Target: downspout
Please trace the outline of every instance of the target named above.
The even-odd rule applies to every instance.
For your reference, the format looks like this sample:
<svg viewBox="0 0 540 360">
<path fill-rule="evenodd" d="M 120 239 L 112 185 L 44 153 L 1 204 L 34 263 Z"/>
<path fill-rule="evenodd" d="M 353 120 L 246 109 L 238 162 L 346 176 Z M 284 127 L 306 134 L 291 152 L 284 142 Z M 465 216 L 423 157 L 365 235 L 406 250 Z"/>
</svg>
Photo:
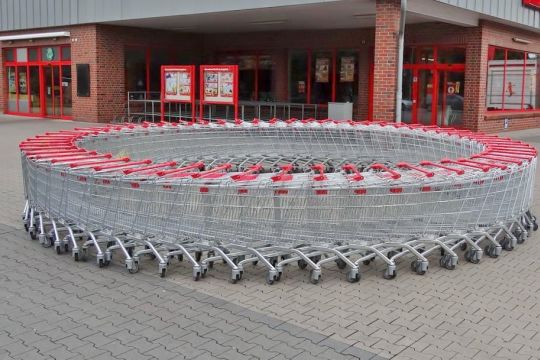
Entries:
<svg viewBox="0 0 540 360">
<path fill-rule="evenodd" d="M 395 115 L 396 123 L 401 123 L 402 119 L 401 117 L 402 101 L 403 75 L 403 68 L 404 46 L 404 41 L 405 27 L 407 7 L 407 0 L 401 0 L 400 26 L 399 29 L 397 51 L 398 49 L 397 69 L 396 90 L 396 94 L 395 98 L 396 100 Z"/>
</svg>

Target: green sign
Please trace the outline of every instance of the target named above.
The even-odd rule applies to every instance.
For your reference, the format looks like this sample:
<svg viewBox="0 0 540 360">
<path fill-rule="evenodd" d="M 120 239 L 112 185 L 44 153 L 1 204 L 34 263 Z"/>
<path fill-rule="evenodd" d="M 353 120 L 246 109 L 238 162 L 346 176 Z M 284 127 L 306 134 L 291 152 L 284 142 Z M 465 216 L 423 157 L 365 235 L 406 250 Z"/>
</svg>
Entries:
<svg viewBox="0 0 540 360">
<path fill-rule="evenodd" d="M 54 50 L 53 48 L 49 47 L 47 48 L 45 48 L 45 56 L 46 60 L 50 61 L 54 60 L 55 55 Z"/>
</svg>

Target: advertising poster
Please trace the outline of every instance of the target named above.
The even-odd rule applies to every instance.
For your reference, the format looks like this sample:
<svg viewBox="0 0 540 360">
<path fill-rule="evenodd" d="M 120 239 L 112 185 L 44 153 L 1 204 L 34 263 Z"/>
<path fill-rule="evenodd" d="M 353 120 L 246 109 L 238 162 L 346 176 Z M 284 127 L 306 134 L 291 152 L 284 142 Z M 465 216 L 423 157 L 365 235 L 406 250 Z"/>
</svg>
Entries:
<svg viewBox="0 0 540 360">
<path fill-rule="evenodd" d="M 328 58 L 318 58 L 317 57 L 315 67 L 316 65 L 315 74 L 315 81 L 319 83 L 328 83 L 329 81 L 329 73 L 330 59 Z"/>
<path fill-rule="evenodd" d="M 204 70 L 203 79 L 204 83 L 203 92 L 205 102 L 229 104 L 234 104 L 234 90 L 235 86 L 234 81 L 234 73 L 232 70 L 224 68 L 209 68 Z"/>
<path fill-rule="evenodd" d="M 355 58 L 353 57 L 342 57 L 341 59 L 340 78 L 340 82 L 354 82 L 355 72 Z"/>
<path fill-rule="evenodd" d="M 174 101 L 187 102 L 191 101 L 192 97 L 192 75 L 189 69 L 167 69 L 167 67 L 164 71 L 164 101 Z"/>
<path fill-rule="evenodd" d="M 9 93 L 16 93 L 15 73 L 14 71 L 10 71 L 9 74 L 9 81 L 8 79 L 9 85 Z"/>
<path fill-rule="evenodd" d="M 26 72 L 20 72 L 19 75 L 19 93 L 22 94 L 27 94 L 27 81 Z"/>
</svg>

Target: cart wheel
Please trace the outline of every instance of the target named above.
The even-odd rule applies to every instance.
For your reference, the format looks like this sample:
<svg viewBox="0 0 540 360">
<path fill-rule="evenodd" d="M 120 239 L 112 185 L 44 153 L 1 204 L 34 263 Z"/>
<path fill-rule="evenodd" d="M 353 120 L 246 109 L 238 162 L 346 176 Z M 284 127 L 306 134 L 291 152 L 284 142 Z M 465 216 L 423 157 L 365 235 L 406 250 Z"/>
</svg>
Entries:
<svg viewBox="0 0 540 360">
<path fill-rule="evenodd" d="M 66 253 L 69 252 L 69 244 L 64 244 L 64 250 Z"/>
<path fill-rule="evenodd" d="M 275 278 L 270 276 L 269 273 L 266 277 L 266 283 L 269 285 L 273 285 L 275 281 Z"/>
<path fill-rule="evenodd" d="M 274 268 L 278 262 L 278 257 L 271 257 L 269 260 L 270 263 Z"/>
<path fill-rule="evenodd" d="M 183 254 L 178 254 L 177 257 L 178 261 L 181 262 L 183 261 Z"/>
<path fill-rule="evenodd" d="M 484 251 L 489 257 L 493 258 L 497 258 L 498 256 L 495 251 L 495 247 L 492 245 L 487 245 L 484 247 Z"/>
<path fill-rule="evenodd" d="M 320 280 L 320 275 L 314 275 L 314 270 L 311 270 L 310 275 L 310 282 L 313 284 L 318 284 Z"/>
<path fill-rule="evenodd" d="M 463 251 L 467 250 L 467 243 L 465 242 L 463 242 L 460 246 L 461 251 Z"/>
<path fill-rule="evenodd" d="M 86 248 L 84 248 L 81 250 L 81 254 L 80 259 L 82 261 L 86 261 L 87 259 L 87 254 L 88 252 Z"/>
<path fill-rule="evenodd" d="M 390 259 L 396 255 L 398 254 L 398 252 L 393 250 L 392 250 L 388 252 L 386 256 L 387 256 L 388 259 Z"/>
<path fill-rule="evenodd" d="M 536 231 L 538 230 L 538 225 L 535 220 L 533 223 L 533 230 Z"/>
<path fill-rule="evenodd" d="M 75 254 L 74 252 L 73 258 L 74 256 L 74 261 L 78 262 L 79 260 L 79 254 L 77 251 Z"/>
<path fill-rule="evenodd" d="M 455 264 L 452 264 L 452 257 L 449 255 L 445 255 L 439 259 L 439 262 L 440 266 L 445 268 L 448 270 L 454 270 L 456 266 Z"/>
<path fill-rule="evenodd" d="M 365 260 L 364 259 L 363 264 L 367 266 L 371 264 L 371 262 L 375 259 L 371 259 L 369 260 Z"/>
<path fill-rule="evenodd" d="M 422 261 L 420 260 L 415 260 L 411 262 L 411 270 L 415 272 L 419 275 L 425 275 L 426 272 L 427 271 L 422 269 Z"/>
<path fill-rule="evenodd" d="M 257 266 L 258 262 L 258 260 L 256 260 L 252 262 L 253 267 L 254 266 Z"/>
<path fill-rule="evenodd" d="M 160 272 L 160 277 L 163 278 L 165 277 L 167 268 L 162 268 Z"/>
<path fill-rule="evenodd" d="M 388 269 L 384 271 L 383 278 L 389 280 L 395 279 L 397 275 L 397 270 L 395 270 L 391 273 L 389 273 Z"/>
<path fill-rule="evenodd" d="M 99 268 L 103 268 L 105 265 L 105 263 L 103 259 L 99 259 L 98 262 L 98 264 Z"/>
<path fill-rule="evenodd" d="M 337 258 L 339 259 L 335 260 L 337 267 L 341 270 L 345 269 L 346 268 L 346 264 L 344 260 Z"/>
<path fill-rule="evenodd" d="M 195 259 L 198 263 L 201 260 L 202 256 L 202 252 L 200 251 L 196 251 L 195 254 Z"/>
<path fill-rule="evenodd" d="M 474 264 L 478 264 L 480 261 L 476 254 L 476 251 L 471 249 L 472 250 L 468 250 L 465 254 L 465 259 L 470 262 Z"/>
<path fill-rule="evenodd" d="M 139 262 L 137 261 L 133 261 L 133 265 L 131 269 L 127 270 L 129 271 L 129 273 L 133 274 L 138 272 L 139 270 Z"/>
<path fill-rule="evenodd" d="M 305 260 L 301 259 L 297 262 L 299 268 L 303 270 L 304 269 L 307 267 L 307 262 Z"/>
<path fill-rule="evenodd" d="M 200 277 L 201 279 L 201 274 L 202 273 L 198 272 L 194 275 L 193 276 L 193 280 L 195 281 L 199 281 Z"/>
<path fill-rule="evenodd" d="M 61 248 L 60 246 L 55 246 L 56 253 L 59 255 L 62 253 Z"/>
<path fill-rule="evenodd" d="M 205 278 L 207 274 L 207 270 L 206 268 L 202 270 L 201 274 L 201 278 Z"/>
<path fill-rule="evenodd" d="M 24 224 L 24 228 L 27 233 L 29 230 L 29 226 L 28 222 L 25 222 Z"/>
<path fill-rule="evenodd" d="M 358 271 L 354 271 L 354 273 L 351 269 L 348 273 L 347 271 L 347 276 L 346 278 L 348 282 L 353 283 L 359 282 L 361 277 L 360 273 Z"/>
<path fill-rule="evenodd" d="M 521 232 L 517 237 L 517 243 L 519 244 L 523 244 L 526 240 L 527 237 L 525 233 Z"/>
<path fill-rule="evenodd" d="M 313 262 L 317 264 L 321 259 L 321 256 L 320 255 L 316 255 L 318 256 L 310 257 L 310 258 Z"/>
<path fill-rule="evenodd" d="M 36 240 L 37 238 L 37 234 L 35 230 L 31 230 L 33 231 L 29 231 L 29 233 L 31 240 Z"/>
<path fill-rule="evenodd" d="M 276 275 L 275 281 L 279 281 L 281 280 L 282 272 L 280 272 L 282 271 L 278 272 L 277 277 Z"/>
<path fill-rule="evenodd" d="M 504 250 L 508 251 L 512 251 L 514 247 L 513 248 L 512 242 L 509 238 L 505 237 L 500 243 L 500 244 Z"/>
<path fill-rule="evenodd" d="M 440 250 L 440 256 L 443 257 L 444 257 L 446 253 L 444 249 L 442 247 Z"/>
</svg>

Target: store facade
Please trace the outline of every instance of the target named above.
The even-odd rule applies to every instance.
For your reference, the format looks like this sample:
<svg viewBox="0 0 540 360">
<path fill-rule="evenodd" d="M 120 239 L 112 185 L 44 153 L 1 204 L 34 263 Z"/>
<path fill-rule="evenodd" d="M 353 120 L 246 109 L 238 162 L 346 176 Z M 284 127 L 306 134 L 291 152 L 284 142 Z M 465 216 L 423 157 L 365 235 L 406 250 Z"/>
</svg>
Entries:
<svg viewBox="0 0 540 360">
<path fill-rule="evenodd" d="M 167 17 L 94 21 L 84 24 L 45 27 L 15 26 L 1 32 L 0 111 L 9 114 L 105 122 L 126 114 L 127 98 L 159 99 L 161 65 L 235 64 L 239 66 L 239 100 L 246 105 L 274 104 L 316 106 L 318 119 L 328 116 L 329 103 L 352 104 L 352 119 L 394 121 L 396 114 L 397 35 L 402 3 L 398 0 L 367 0 L 322 2 L 279 0 L 280 6 L 251 9 L 226 9 L 202 10 L 200 15 L 178 15 L 178 23 Z M 536 26 L 540 13 L 533 2 L 510 0 L 521 18 L 533 19 L 519 22 L 496 13 L 482 13 L 469 8 L 469 3 L 450 0 L 410 0 L 405 31 L 401 117 L 405 123 L 446 126 L 483 131 L 496 131 L 540 126 L 540 32 Z M 236 29 L 239 18 L 253 16 L 270 20 L 250 21 Z M 32 36 L 59 32 L 69 35 L 38 38 Z M 80 65 L 87 65 L 87 77 L 80 77 Z"/>
</svg>

